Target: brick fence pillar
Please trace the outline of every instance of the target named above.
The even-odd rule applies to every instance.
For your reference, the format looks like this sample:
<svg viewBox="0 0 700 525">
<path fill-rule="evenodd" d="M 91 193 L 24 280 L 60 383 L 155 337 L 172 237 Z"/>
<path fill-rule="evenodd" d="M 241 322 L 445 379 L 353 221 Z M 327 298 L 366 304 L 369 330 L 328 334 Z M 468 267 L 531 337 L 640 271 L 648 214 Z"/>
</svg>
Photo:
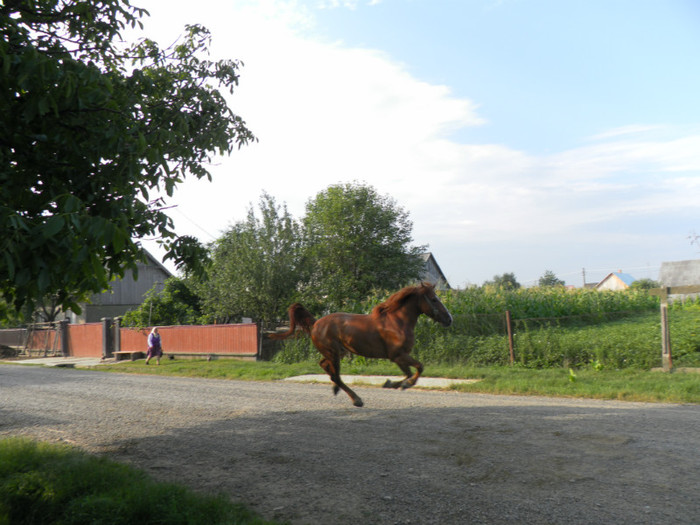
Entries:
<svg viewBox="0 0 700 525">
<path fill-rule="evenodd" d="M 68 328 L 69 320 L 63 320 L 59 322 L 59 329 L 60 343 L 61 353 L 63 357 L 69 357 Z"/>
<path fill-rule="evenodd" d="M 112 324 L 112 318 L 101 318 L 102 326 L 102 358 L 104 359 L 112 356 L 113 346 L 113 337 L 111 328 Z"/>
<path fill-rule="evenodd" d="M 117 352 L 121 351 L 121 331 L 120 333 L 121 325 L 121 317 L 114 317 L 113 344 L 113 352 Z"/>
</svg>

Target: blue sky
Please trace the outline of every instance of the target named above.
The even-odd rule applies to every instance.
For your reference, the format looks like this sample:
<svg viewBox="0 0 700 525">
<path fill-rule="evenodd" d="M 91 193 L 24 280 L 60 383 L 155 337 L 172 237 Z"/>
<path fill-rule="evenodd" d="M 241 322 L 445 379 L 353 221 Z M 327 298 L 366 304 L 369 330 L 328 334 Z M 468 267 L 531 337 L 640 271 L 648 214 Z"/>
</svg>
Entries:
<svg viewBox="0 0 700 525">
<path fill-rule="evenodd" d="M 638 278 L 657 278 L 660 262 L 698 258 L 700 248 L 689 243 L 688 235 L 700 231 L 700 30 L 700 4 L 694 1 L 427 0 L 189 1 L 143 0 L 133 2 L 151 11 L 144 33 L 166 45 L 181 33 L 185 23 L 201 23 L 213 31 L 212 58 L 242 59 L 241 84 L 229 101 L 232 108 L 243 117 L 261 141 L 212 164 L 213 182 L 187 181 L 171 200 L 177 231 L 209 242 L 256 205 L 263 190 L 268 192 L 300 219 L 306 202 L 331 184 L 355 181 L 371 185 L 410 212 L 416 244 L 427 244 L 453 286 L 480 284 L 498 274 L 512 271 L 523 285 L 532 285 L 548 269 L 570 284 L 581 286 L 583 268 L 590 282 L 620 269 Z"/>
<path fill-rule="evenodd" d="M 700 77 L 693 55 L 700 52 L 700 40 L 697 35 L 700 22 L 700 6 L 697 2 L 623 1 L 460 1 L 442 2 L 388 0 L 373 6 L 359 4 L 353 9 L 325 9 L 318 12 L 318 34 L 330 40 L 340 39 L 348 46 L 378 49 L 404 64 L 410 73 L 428 82 L 450 86 L 454 96 L 472 99 L 479 105 L 479 113 L 489 120 L 486 125 L 456 135 L 456 140 L 482 143 L 495 142 L 542 153 L 576 145 L 582 138 L 638 122 L 640 118 L 658 122 L 694 123 L 686 104 L 673 103 L 672 98 L 676 93 L 691 101 Z"/>
</svg>

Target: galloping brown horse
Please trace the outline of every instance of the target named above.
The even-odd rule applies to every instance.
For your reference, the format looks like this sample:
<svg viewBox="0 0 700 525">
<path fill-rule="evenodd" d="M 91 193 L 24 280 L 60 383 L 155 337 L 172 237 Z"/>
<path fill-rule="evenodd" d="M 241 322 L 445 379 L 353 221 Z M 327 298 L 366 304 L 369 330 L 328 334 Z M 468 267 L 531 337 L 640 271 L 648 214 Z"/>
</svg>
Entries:
<svg viewBox="0 0 700 525">
<path fill-rule="evenodd" d="M 333 313 L 317 320 L 299 303 L 292 304 L 289 309 L 290 327 L 287 332 L 270 336 L 275 339 L 285 339 L 293 335 L 298 327 L 310 335 L 313 343 L 323 357 L 319 363 L 334 383 L 333 391 L 336 395 L 340 388 L 347 393 L 357 407 L 363 406 L 363 400 L 343 382 L 340 376 L 340 359 L 349 353 L 372 358 L 386 358 L 397 364 L 407 377 L 401 381 L 387 380 L 383 387 L 404 389 L 415 385 L 423 370 L 423 365 L 409 355 L 414 345 L 414 329 L 418 318 L 422 313 L 446 327 L 452 323 L 452 316 L 435 294 L 434 285 L 423 283 L 416 286 L 409 286 L 393 294 L 384 302 L 376 306 L 369 315 L 344 313 Z M 411 367 L 417 371 L 411 377 Z"/>
</svg>

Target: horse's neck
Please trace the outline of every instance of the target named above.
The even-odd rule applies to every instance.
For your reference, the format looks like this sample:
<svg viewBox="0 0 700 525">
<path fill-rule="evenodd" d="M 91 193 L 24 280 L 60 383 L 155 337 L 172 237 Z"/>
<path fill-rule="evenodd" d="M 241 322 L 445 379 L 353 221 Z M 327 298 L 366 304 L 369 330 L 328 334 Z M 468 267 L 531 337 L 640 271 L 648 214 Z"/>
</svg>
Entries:
<svg viewBox="0 0 700 525">
<path fill-rule="evenodd" d="M 418 307 L 418 300 L 415 298 L 411 298 L 411 300 L 407 301 L 402 308 L 396 311 L 402 319 L 412 328 L 416 325 L 418 317 L 422 314 L 421 313 Z"/>
</svg>

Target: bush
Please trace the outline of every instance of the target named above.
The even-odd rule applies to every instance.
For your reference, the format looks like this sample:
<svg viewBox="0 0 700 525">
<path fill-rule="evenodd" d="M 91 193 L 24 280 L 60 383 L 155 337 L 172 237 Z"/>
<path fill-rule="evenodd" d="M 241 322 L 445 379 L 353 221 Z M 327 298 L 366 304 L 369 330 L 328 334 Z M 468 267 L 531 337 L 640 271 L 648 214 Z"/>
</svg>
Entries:
<svg viewBox="0 0 700 525">
<path fill-rule="evenodd" d="M 275 362 L 288 364 L 300 362 L 318 358 L 320 360 L 320 355 L 312 343 L 310 337 L 300 333 L 297 337 L 282 341 L 281 345 L 282 349 L 274 355 L 272 361 Z"/>
</svg>

